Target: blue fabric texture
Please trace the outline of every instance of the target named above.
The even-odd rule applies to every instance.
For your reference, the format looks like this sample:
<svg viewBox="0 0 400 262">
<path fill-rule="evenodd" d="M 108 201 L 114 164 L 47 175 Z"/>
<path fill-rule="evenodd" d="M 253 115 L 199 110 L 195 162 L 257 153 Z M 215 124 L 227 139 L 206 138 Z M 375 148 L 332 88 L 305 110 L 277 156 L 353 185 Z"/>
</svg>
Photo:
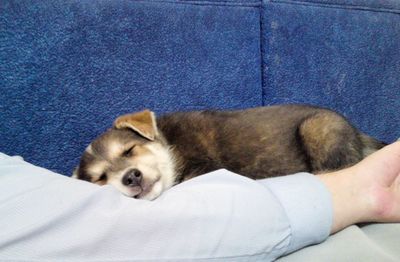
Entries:
<svg viewBox="0 0 400 262">
<path fill-rule="evenodd" d="M 400 6 L 397 0 L 364 1 L 358 0 L 263 1 L 253 0 L 186 0 L 182 1 L 170 0 L 133 1 L 123 0 L 44 0 L 40 1 L 24 0 L 20 1 L 4 0 L 0 4 L 0 150 L 10 155 L 20 155 L 30 162 L 69 176 L 86 145 L 96 136 L 106 129 L 118 115 L 148 108 L 159 114 L 181 110 L 242 108 L 281 103 L 308 103 L 332 108 L 345 115 L 365 132 L 389 143 L 399 136 L 400 80 Z"/>
<path fill-rule="evenodd" d="M 264 100 L 265 104 L 296 103 L 307 103 L 320 105 L 340 112 L 352 121 L 354 125 L 366 133 L 386 142 L 394 141 L 400 134 L 400 11 L 399 1 L 318 1 L 266 1 L 263 10 L 262 21 L 263 35 L 263 80 Z M 386 11 L 393 6 L 391 12 Z M 383 2 L 379 7 L 379 2 Z"/>
</svg>

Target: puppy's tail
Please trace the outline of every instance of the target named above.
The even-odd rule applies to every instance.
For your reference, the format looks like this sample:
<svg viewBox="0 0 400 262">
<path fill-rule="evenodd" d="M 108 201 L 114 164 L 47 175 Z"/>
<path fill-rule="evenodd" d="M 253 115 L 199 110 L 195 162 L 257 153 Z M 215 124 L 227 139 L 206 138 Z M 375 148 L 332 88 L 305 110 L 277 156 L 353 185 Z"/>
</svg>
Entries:
<svg viewBox="0 0 400 262">
<path fill-rule="evenodd" d="M 364 134 L 361 134 L 360 137 L 361 141 L 363 145 L 363 157 L 365 157 L 382 148 L 388 144 L 383 142 Z"/>
</svg>

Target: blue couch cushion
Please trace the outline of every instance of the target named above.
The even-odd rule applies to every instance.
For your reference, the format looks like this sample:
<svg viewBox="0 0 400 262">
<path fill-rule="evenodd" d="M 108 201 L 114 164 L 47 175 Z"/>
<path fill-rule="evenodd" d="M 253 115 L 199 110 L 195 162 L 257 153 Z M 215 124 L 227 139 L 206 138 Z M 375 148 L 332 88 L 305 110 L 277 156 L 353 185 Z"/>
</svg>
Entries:
<svg viewBox="0 0 400 262">
<path fill-rule="evenodd" d="M 242 108 L 262 105 L 260 58 L 259 4 L 254 0 L 244 1 L 236 0 L 210 3 L 206 1 L 144 1 L 62 0 L 24 1 L 2 0 L 0 6 L 1 48 L 0 52 L 1 80 L 2 91 L 0 95 L 1 133 L 0 150 L 11 155 L 21 155 L 28 161 L 64 174 L 70 174 L 86 145 L 97 135 L 110 126 L 115 118 L 121 114 L 148 108 L 160 113 L 168 111 L 210 108 Z"/>
<path fill-rule="evenodd" d="M 398 1 L 347 1 L 343 0 L 323 1 L 311 0 L 313 1 L 264 1 L 262 17 L 263 41 L 263 74 L 264 102 L 268 104 L 291 103 L 309 103 L 328 107 L 337 110 L 349 118 L 361 130 L 386 142 L 394 141 L 400 134 L 400 72 L 400 16 L 397 12 L 400 5 Z"/>
</svg>

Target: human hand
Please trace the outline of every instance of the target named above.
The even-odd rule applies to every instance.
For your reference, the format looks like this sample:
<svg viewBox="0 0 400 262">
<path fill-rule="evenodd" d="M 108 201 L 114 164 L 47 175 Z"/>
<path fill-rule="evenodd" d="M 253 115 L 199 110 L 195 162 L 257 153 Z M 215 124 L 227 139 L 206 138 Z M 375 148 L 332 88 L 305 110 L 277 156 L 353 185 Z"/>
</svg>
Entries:
<svg viewBox="0 0 400 262">
<path fill-rule="evenodd" d="M 352 224 L 363 222 L 400 222 L 400 142 L 396 142 L 372 154 L 359 163 L 349 168 L 334 172 L 323 174 L 318 176 L 328 188 L 332 195 L 333 205 L 333 223 L 331 233 L 334 233 Z"/>
</svg>

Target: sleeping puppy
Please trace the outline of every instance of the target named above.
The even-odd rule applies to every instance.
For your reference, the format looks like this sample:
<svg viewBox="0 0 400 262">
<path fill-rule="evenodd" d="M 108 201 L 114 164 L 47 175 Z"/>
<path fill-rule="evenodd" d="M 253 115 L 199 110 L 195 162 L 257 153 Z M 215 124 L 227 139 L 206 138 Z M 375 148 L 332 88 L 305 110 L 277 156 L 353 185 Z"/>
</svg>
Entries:
<svg viewBox="0 0 400 262">
<path fill-rule="evenodd" d="M 73 177 L 89 181 L 100 185 L 111 184 L 124 194 L 130 197 L 153 200 L 158 197 L 161 193 L 177 183 L 217 169 L 224 168 L 250 178 L 257 179 L 290 174 L 303 171 L 314 173 L 342 168 L 355 164 L 372 152 L 382 148 L 385 144 L 359 132 L 341 115 L 326 109 L 302 105 L 284 105 L 280 106 L 262 107 L 236 111 L 204 111 L 175 113 L 156 118 L 153 112 L 146 110 L 141 112 L 124 115 L 116 119 L 112 128 L 94 140 L 85 150 L 78 166 L 74 172 Z"/>
</svg>

